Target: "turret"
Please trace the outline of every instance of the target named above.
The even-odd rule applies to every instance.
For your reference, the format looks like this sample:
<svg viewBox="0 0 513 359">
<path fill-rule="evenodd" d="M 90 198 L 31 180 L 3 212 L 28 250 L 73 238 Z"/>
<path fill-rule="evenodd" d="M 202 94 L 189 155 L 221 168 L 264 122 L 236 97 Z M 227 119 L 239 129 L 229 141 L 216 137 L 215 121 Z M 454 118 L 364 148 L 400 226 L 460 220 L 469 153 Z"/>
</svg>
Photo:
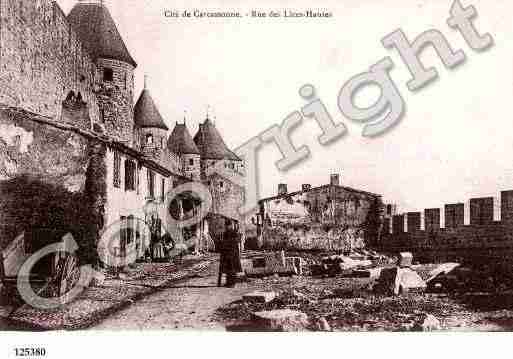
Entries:
<svg viewBox="0 0 513 359">
<path fill-rule="evenodd" d="M 68 16 L 68 21 L 76 33 L 96 64 L 96 69 L 94 90 L 97 97 L 99 108 L 99 123 L 96 128 L 101 128 L 105 134 L 126 144 L 132 146 L 134 137 L 133 109 L 134 75 L 134 71 L 137 65 L 128 50 L 117 28 L 115 23 L 103 1 L 86 1 L 82 0 L 75 5 Z"/>
<path fill-rule="evenodd" d="M 157 160 L 161 158 L 163 152 L 166 148 L 167 144 L 167 136 L 168 128 L 157 108 L 147 87 L 147 82 L 145 79 L 145 86 L 134 108 L 134 114 L 135 130 L 138 146 L 137 146 L 144 154 Z"/>
<path fill-rule="evenodd" d="M 238 172 L 243 173 L 243 161 L 233 152 L 228 148 L 220 134 L 208 116 L 204 123 L 199 125 L 199 129 L 194 138 L 194 142 L 200 151 L 201 157 L 201 164 L 202 178 L 204 179 L 207 168 L 218 164 L 222 162 L 226 168 L 231 169 Z"/>
<path fill-rule="evenodd" d="M 199 150 L 192 138 L 184 120 L 183 125 L 177 122 L 168 140 L 168 149 L 179 156 L 180 160 L 180 165 L 182 173 L 187 177 L 195 181 L 201 181 L 201 159 Z"/>
</svg>

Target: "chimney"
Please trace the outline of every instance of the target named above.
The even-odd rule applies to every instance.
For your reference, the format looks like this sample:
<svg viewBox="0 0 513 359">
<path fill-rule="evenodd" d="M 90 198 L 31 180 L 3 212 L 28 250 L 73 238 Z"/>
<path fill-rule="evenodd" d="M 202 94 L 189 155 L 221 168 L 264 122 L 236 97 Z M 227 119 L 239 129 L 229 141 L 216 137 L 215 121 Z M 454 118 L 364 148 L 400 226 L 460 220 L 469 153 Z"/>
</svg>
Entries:
<svg viewBox="0 0 513 359">
<path fill-rule="evenodd" d="M 340 175 L 338 174 L 332 174 L 330 178 L 330 184 L 333 186 L 340 186 Z"/>
<path fill-rule="evenodd" d="M 284 184 L 282 183 L 278 185 L 278 195 L 280 196 L 288 194 L 288 189 L 287 184 Z"/>
<path fill-rule="evenodd" d="M 305 192 L 311 190 L 312 187 L 311 184 L 303 184 L 302 187 L 302 191 Z"/>
</svg>

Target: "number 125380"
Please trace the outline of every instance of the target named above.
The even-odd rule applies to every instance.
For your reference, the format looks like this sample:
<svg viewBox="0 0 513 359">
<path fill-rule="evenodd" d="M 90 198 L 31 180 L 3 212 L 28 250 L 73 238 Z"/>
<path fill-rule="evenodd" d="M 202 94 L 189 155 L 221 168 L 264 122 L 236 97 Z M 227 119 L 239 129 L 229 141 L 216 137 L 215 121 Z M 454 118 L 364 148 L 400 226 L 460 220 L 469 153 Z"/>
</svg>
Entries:
<svg viewBox="0 0 513 359">
<path fill-rule="evenodd" d="M 15 348 L 15 353 L 16 357 L 42 357 L 46 356 L 46 349 L 44 348 Z"/>
</svg>

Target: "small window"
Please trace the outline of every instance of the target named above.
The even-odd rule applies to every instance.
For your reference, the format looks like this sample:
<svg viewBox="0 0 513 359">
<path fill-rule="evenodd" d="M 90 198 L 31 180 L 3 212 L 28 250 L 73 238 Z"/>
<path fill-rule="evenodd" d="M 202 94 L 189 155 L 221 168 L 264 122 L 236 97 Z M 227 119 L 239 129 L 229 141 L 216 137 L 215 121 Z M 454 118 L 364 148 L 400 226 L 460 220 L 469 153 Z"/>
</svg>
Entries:
<svg viewBox="0 0 513 359">
<path fill-rule="evenodd" d="M 103 125 L 105 122 L 105 110 L 102 108 L 100 111 L 100 121 Z"/>
<path fill-rule="evenodd" d="M 125 190 L 128 191 L 135 191 L 136 187 L 136 183 L 135 176 L 136 169 L 135 162 L 134 162 L 130 160 L 126 160 L 125 163 Z"/>
<path fill-rule="evenodd" d="M 154 197 L 155 191 L 155 173 L 148 169 L 147 176 L 148 174 L 148 192 L 150 197 Z"/>
<path fill-rule="evenodd" d="M 114 163 L 113 184 L 115 188 L 120 188 L 120 184 L 121 182 L 120 177 L 121 157 L 118 152 L 114 152 Z"/>
<path fill-rule="evenodd" d="M 149 135 L 146 135 L 146 144 L 150 145 L 153 144 L 153 136 L 151 134 L 147 134 Z"/>
<path fill-rule="evenodd" d="M 235 164 L 234 163 L 230 163 L 229 167 L 230 165 L 230 169 L 234 170 L 235 168 Z"/>
<path fill-rule="evenodd" d="M 165 178 L 162 178 L 161 183 L 161 200 L 164 201 L 165 199 Z"/>
<path fill-rule="evenodd" d="M 192 166 L 194 165 L 194 159 L 190 159 L 189 161 L 189 165 Z"/>
<path fill-rule="evenodd" d="M 114 75 L 113 70 L 112 68 L 104 68 L 103 73 L 103 81 L 110 82 L 114 81 L 113 80 Z"/>
<path fill-rule="evenodd" d="M 219 186 L 220 188 L 224 188 L 224 182 L 220 181 L 222 182 L 219 182 Z"/>
</svg>

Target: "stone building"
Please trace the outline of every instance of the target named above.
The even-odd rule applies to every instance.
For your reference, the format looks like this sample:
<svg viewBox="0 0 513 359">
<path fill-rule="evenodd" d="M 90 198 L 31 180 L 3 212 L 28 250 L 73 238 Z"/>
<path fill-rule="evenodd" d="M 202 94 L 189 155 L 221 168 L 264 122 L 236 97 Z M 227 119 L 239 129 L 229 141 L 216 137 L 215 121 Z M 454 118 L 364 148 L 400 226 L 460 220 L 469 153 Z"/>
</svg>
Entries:
<svg viewBox="0 0 513 359">
<path fill-rule="evenodd" d="M 263 246 L 269 248 L 340 250 L 348 250 L 354 247 L 375 243 L 378 239 L 381 227 L 383 206 L 380 195 L 340 185 L 340 175 L 334 173 L 331 177 L 329 184 L 313 188 L 310 184 L 304 184 L 299 191 L 289 192 L 287 184 L 279 184 L 277 196 L 264 199 L 259 202 L 260 211 L 251 219 L 257 227 L 257 243 L 252 245 Z"/>
<path fill-rule="evenodd" d="M 78 1 L 67 17 L 55 1 L 47 0 L 6 0 L 0 2 L 0 227 L 0 249 L 6 248 L 21 234 L 25 233 L 25 241 L 17 253 L 7 253 L 13 258 L 3 258 L 11 263 L 37 249 L 32 243 L 37 240 L 41 245 L 57 240 L 65 232 L 71 233 L 80 245 L 80 257 L 88 263 L 96 260 L 96 247 L 99 237 L 114 225 L 121 228 L 111 243 L 121 255 L 134 247 L 139 258 L 143 256 L 155 231 L 161 234 L 165 231 L 165 219 L 170 210 L 165 205 L 165 193 L 182 184 L 192 182 L 202 183 L 211 190 L 214 201 L 207 217 L 187 232 L 200 236 L 213 227 L 218 234 L 224 230 L 220 219 L 229 218 L 240 220 L 236 209 L 242 205 L 244 190 L 235 184 L 208 174 L 205 168 L 221 161 L 238 176 L 243 176 L 244 162 L 228 149 L 220 134 L 208 118 L 203 122 L 193 140 L 185 124 L 176 124 L 171 134 L 146 85 L 134 106 L 134 72 L 137 64 L 127 48 L 107 7 L 100 1 Z M 202 205 L 192 193 L 178 197 L 181 218 L 194 215 Z M 16 272 L 16 264 L 8 270 Z"/>
</svg>

